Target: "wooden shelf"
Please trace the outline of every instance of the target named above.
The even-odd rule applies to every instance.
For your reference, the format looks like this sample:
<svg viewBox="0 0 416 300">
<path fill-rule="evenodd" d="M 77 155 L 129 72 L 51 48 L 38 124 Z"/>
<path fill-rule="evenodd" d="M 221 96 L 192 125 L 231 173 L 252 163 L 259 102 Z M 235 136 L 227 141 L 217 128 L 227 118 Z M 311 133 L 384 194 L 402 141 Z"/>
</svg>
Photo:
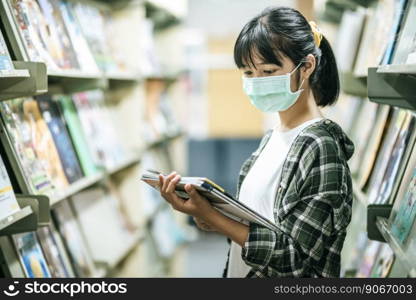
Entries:
<svg viewBox="0 0 416 300">
<path fill-rule="evenodd" d="M 416 77 L 416 64 L 403 64 L 401 65 L 382 65 L 377 68 L 377 73 L 391 73 L 404 74 L 415 75 Z"/>
<path fill-rule="evenodd" d="M 7 72 L 0 72 L 0 100 L 5 100 L 22 97 L 38 95 L 47 92 L 48 87 L 46 77 L 46 65 L 42 63 L 32 62 L 13 61 L 15 70 Z"/>
<path fill-rule="evenodd" d="M 86 189 L 96 184 L 105 178 L 106 176 L 115 174 L 140 162 L 142 156 L 141 154 L 127 159 L 125 161 L 114 167 L 108 170 L 104 170 L 93 176 L 83 178 L 70 185 L 67 189 L 61 192 L 58 192 L 51 197 L 51 206 L 55 205 L 61 201 Z"/>
<path fill-rule="evenodd" d="M 125 161 L 114 167 L 109 169 L 107 172 L 107 173 L 111 175 L 117 173 L 130 167 L 134 165 L 139 163 L 141 160 L 142 155 L 141 154 L 127 159 Z"/>
<path fill-rule="evenodd" d="M 104 89 L 108 88 L 108 80 L 100 73 L 86 73 L 81 71 L 75 70 L 64 70 L 62 71 L 48 71 L 48 82 L 51 87 L 50 88 L 51 92 L 56 93 L 71 93 L 84 91 L 94 89 Z"/>
<path fill-rule="evenodd" d="M 415 261 L 416 256 L 414 254 L 411 258 L 406 252 L 401 245 L 401 244 L 397 239 L 392 233 L 387 218 L 378 217 L 376 223 L 379 230 L 395 254 L 396 258 L 401 262 L 401 264 L 406 270 L 411 277 L 416 277 L 416 259 Z"/>
<path fill-rule="evenodd" d="M 6 235 L 14 233 L 22 232 L 21 230 L 17 230 L 14 225 L 18 224 L 21 221 L 34 214 L 34 213 L 30 206 L 25 206 L 27 207 L 24 207 L 18 211 L 10 215 L 5 218 L 0 220 L 0 236 Z M 37 226 L 36 222 L 31 228 L 29 225 L 28 229 L 34 228 L 35 231 L 37 227 Z"/>
<path fill-rule="evenodd" d="M 368 75 L 368 98 L 373 102 L 414 110 L 416 109 L 416 93 L 413 91 L 416 84 L 416 76 L 411 76 L 404 74 L 393 72 L 378 72 L 378 68 L 369 68 Z"/>
<path fill-rule="evenodd" d="M 70 185 L 65 191 L 59 192 L 52 196 L 51 199 L 51 206 L 55 205 L 59 202 L 85 189 L 89 187 L 94 185 L 104 178 L 104 174 L 105 173 L 101 172 L 93 176 L 83 178 Z"/>
<path fill-rule="evenodd" d="M 182 130 L 178 130 L 180 131 L 170 134 L 168 134 L 164 135 L 160 138 L 150 142 L 147 144 L 146 149 L 150 149 L 161 146 L 163 144 L 167 142 L 169 142 L 175 139 L 184 135 L 184 133 Z"/>
</svg>

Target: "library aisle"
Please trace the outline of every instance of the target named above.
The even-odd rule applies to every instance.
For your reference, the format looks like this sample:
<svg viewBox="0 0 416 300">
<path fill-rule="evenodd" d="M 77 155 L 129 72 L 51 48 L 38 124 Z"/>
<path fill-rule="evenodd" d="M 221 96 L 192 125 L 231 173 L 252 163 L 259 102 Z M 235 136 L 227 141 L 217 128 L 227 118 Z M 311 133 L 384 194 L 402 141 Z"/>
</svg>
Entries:
<svg viewBox="0 0 416 300">
<path fill-rule="evenodd" d="M 238 208 L 241 217 L 256 221 L 264 229 L 289 234 L 265 217 L 259 218 L 236 198 L 240 170 L 249 157 L 254 154 L 266 132 L 280 122 L 278 113 L 264 113 L 251 104 L 243 89 L 243 75 L 234 62 L 234 44 L 243 26 L 267 7 L 284 6 L 295 8 L 318 26 L 311 39 L 319 45 L 321 32 L 332 45 L 340 78 L 340 94 L 337 103 L 322 109 L 323 116 L 337 123 L 354 143 L 354 156 L 347 162 L 352 180 L 352 200 L 351 217 L 342 249 L 339 277 L 416 277 L 416 269 L 416 89 L 416 0 L 174 0 L 0 0 L 0 276 L 5 278 L 170 277 L 222 277 L 230 246 L 226 236 L 198 228 L 193 218 L 172 208 L 159 192 L 148 184 L 157 172 L 168 173 L 176 171 L 184 177 L 204 177 L 210 180 L 194 179 L 193 183 L 212 195 Z"/>
</svg>

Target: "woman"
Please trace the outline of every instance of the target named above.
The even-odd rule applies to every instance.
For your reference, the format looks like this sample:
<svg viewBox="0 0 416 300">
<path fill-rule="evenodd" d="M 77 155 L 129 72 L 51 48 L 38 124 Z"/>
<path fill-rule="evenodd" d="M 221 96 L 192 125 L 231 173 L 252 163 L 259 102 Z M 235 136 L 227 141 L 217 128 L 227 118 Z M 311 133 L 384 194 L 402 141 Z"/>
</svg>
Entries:
<svg viewBox="0 0 416 300">
<path fill-rule="evenodd" d="M 245 25 L 235 43 L 234 58 L 237 66 L 243 73 L 243 88 L 254 106 L 265 112 L 278 112 L 280 121 L 275 127 L 267 131 L 258 148 L 241 167 L 236 198 L 279 225 L 280 231 L 276 232 L 255 223 L 247 225 L 235 221 L 219 213 L 189 184 L 185 188 L 191 199 L 187 200 L 179 198 L 173 191 L 181 176 L 174 172 L 165 177 L 160 176 L 161 195 L 177 210 L 193 216 L 199 227 L 206 230 L 215 230 L 232 240 L 224 277 L 340 277 L 340 255 L 351 216 L 352 194 L 351 174 L 347 162 L 354 152 L 354 147 L 351 141 L 336 123 L 323 117 L 319 108 L 336 103 L 339 92 L 339 80 L 335 58 L 328 42 L 313 22 L 309 23 L 296 9 L 282 7 L 267 9 Z"/>
</svg>

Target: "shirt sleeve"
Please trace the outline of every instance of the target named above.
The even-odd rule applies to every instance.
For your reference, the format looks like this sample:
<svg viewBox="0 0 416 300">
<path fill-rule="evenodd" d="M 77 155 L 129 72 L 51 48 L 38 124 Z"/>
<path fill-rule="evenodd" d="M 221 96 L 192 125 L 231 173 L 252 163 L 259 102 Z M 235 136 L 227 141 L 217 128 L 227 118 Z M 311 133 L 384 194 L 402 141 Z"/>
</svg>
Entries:
<svg viewBox="0 0 416 300">
<path fill-rule="evenodd" d="M 248 236 L 242 249 L 242 258 L 258 275 L 274 277 L 298 277 L 315 275 L 329 277 L 339 277 L 340 267 L 340 254 L 345 236 L 345 229 L 351 218 L 351 203 L 348 203 L 348 186 L 345 181 L 350 178 L 348 166 L 342 162 L 334 140 L 328 138 L 324 138 L 314 142 L 304 158 L 300 162 L 299 169 L 304 171 L 304 180 L 298 191 L 298 200 L 284 220 L 286 230 L 276 232 L 255 223 L 250 223 Z"/>
</svg>

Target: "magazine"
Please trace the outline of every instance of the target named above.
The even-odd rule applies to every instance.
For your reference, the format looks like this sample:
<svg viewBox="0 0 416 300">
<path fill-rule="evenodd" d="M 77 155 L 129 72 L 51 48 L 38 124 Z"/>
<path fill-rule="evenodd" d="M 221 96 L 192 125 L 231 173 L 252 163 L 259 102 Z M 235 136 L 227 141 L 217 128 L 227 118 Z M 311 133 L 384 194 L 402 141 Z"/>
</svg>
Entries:
<svg viewBox="0 0 416 300">
<path fill-rule="evenodd" d="M 275 231 L 279 231 L 278 226 L 270 221 L 265 217 L 259 214 L 247 206 L 237 200 L 217 184 L 207 178 L 201 177 L 182 177 L 176 186 L 176 193 L 180 198 L 188 199 L 189 197 L 184 188 L 185 184 L 193 184 L 200 194 L 208 199 L 213 206 L 216 209 L 225 215 L 239 222 L 247 224 L 249 222 L 254 222 Z M 150 185 L 154 188 L 159 190 L 159 174 L 163 174 L 157 171 L 151 170 L 147 170 L 147 172 L 142 175 L 141 180 L 142 180 Z"/>
</svg>

